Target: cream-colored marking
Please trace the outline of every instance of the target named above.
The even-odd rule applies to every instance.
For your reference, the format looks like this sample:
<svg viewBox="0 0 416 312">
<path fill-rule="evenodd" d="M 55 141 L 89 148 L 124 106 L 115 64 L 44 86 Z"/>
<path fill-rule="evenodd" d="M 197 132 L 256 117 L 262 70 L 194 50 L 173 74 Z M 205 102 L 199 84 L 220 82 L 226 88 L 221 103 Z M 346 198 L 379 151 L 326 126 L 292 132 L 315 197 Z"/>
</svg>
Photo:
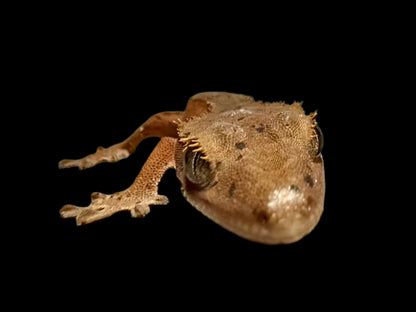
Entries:
<svg viewBox="0 0 416 312">
<path fill-rule="evenodd" d="M 303 193 L 298 190 L 293 189 L 289 186 L 281 189 L 276 189 L 271 193 L 269 197 L 269 201 L 267 205 L 269 209 L 275 211 L 284 209 L 285 210 L 290 209 L 294 205 L 300 204 L 305 201 Z"/>
</svg>

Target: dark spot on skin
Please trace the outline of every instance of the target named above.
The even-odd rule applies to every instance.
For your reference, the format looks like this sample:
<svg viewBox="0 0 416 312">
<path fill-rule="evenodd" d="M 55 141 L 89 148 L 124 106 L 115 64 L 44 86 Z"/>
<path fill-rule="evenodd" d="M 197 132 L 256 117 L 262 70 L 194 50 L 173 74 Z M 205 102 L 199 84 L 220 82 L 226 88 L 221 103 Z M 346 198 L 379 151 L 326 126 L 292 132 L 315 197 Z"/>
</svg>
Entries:
<svg viewBox="0 0 416 312">
<path fill-rule="evenodd" d="M 300 189 L 299 188 L 297 185 L 290 185 L 290 190 L 292 190 L 296 192 L 296 193 L 299 192 Z"/>
<path fill-rule="evenodd" d="M 304 178 L 307 183 L 310 187 L 313 187 L 314 185 L 314 180 L 311 175 L 307 174 Z"/>
<path fill-rule="evenodd" d="M 265 128 L 264 126 L 259 126 L 261 127 L 256 128 L 257 132 L 262 133 L 264 132 Z"/>
<path fill-rule="evenodd" d="M 314 206 L 315 202 L 315 201 L 312 196 L 308 196 L 307 199 L 307 205 L 311 207 L 312 206 Z"/>
<path fill-rule="evenodd" d="M 260 209 L 256 208 L 258 209 L 253 210 L 253 214 L 258 222 L 262 223 L 263 224 L 267 223 L 270 217 L 266 210 L 262 210 L 264 209 Z"/>
<path fill-rule="evenodd" d="M 240 121 L 244 119 L 245 117 L 244 116 L 239 118 L 236 120 Z"/>
<path fill-rule="evenodd" d="M 246 149 L 246 144 L 243 142 L 239 142 L 235 144 L 236 148 L 240 150 L 244 149 L 245 147 Z"/>
<path fill-rule="evenodd" d="M 229 189 L 229 197 L 232 197 L 233 196 L 236 189 L 236 187 L 235 183 L 232 183 Z"/>
<path fill-rule="evenodd" d="M 241 160 L 243 156 L 241 154 L 237 157 L 236 161 Z"/>
</svg>

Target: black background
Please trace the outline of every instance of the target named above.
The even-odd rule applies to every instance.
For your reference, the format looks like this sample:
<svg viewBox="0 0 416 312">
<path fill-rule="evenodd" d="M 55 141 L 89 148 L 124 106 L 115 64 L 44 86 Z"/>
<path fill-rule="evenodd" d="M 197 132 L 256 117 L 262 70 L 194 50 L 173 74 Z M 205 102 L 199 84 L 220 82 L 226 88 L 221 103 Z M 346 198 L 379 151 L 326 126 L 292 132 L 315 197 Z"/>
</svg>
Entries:
<svg viewBox="0 0 416 312">
<path fill-rule="evenodd" d="M 155 305 L 160 299 L 146 299 L 151 294 L 181 302 L 188 296 L 199 296 L 209 301 L 220 296 L 226 297 L 237 288 L 242 290 L 237 300 L 253 300 L 262 303 L 269 294 L 274 298 L 283 292 L 301 291 L 306 296 L 324 292 L 347 303 L 368 295 L 365 289 L 367 281 L 375 276 L 373 262 L 366 256 L 374 250 L 375 235 L 362 235 L 366 223 L 357 216 L 357 208 L 362 215 L 375 209 L 365 203 L 366 178 L 358 181 L 354 150 L 359 148 L 354 138 L 358 121 L 351 111 L 365 86 L 362 79 L 366 71 L 358 71 L 357 60 L 361 58 L 359 41 L 350 40 L 347 30 L 338 26 L 335 32 L 329 30 L 325 22 L 312 28 L 287 21 L 280 23 L 269 19 L 229 21 L 226 13 L 214 12 L 226 25 L 212 28 L 212 20 L 194 15 L 184 16 L 185 23 L 165 22 L 161 16 L 149 22 L 143 20 L 115 18 L 90 12 L 86 16 L 81 13 L 60 15 L 45 23 L 31 49 L 39 50 L 30 61 L 32 67 L 28 79 L 36 102 L 33 110 L 43 118 L 33 118 L 41 140 L 31 149 L 39 151 L 44 164 L 37 168 L 47 182 L 32 182 L 48 192 L 36 194 L 36 201 L 41 209 L 25 208 L 31 225 L 28 240 L 27 256 L 34 265 L 29 270 L 39 280 L 48 275 L 47 283 L 63 293 L 87 294 L 93 292 L 103 302 L 117 293 L 132 301 L 139 297 Z M 158 140 L 154 137 L 143 141 L 132 156 L 115 164 L 101 164 L 83 171 L 74 168 L 58 170 L 58 161 L 65 158 L 79 158 L 91 153 L 99 146 L 107 147 L 125 139 L 150 116 L 161 111 L 184 109 L 190 96 L 202 91 L 223 91 L 246 94 L 263 101 L 303 101 L 306 113 L 318 111 L 318 122 L 324 134 L 324 155 L 326 183 L 326 195 L 323 217 L 313 232 L 295 244 L 268 246 L 244 240 L 225 230 L 202 215 L 183 198 L 174 170 L 168 170 L 159 186 L 159 193 L 167 196 L 171 202 L 166 206 L 154 206 L 144 219 L 133 219 L 127 211 L 89 225 L 77 227 L 74 220 L 60 218 L 59 209 L 65 204 L 88 206 L 91 192 L 114 193 L 131 185 Z M 363 285 L 352 294 L 344 286 L 359 281 Z M 364 103 L 360 105 L 361 112 L 368 109 Z"/>
</svg>

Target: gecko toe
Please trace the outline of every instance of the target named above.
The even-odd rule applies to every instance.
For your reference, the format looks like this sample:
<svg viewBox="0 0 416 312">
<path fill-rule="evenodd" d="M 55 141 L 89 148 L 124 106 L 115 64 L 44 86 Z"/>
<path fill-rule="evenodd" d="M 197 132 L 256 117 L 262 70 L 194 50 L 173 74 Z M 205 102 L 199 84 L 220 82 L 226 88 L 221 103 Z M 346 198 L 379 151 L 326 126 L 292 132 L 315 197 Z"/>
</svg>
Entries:
<svg viewBox="0 0 416 312">
<path fill-rule="evenodd" d="M 150 212 L 150 208 L 148 207 L 155 205 L 165 205 L 169 203 L 169 201 L 167 197 L 163 195 L 156 195 L 155 197 L 149 198 L 137 204 L 130 210 L 132 217 L 136 218 L 138 217 L 140 218 L 145 216 Z"/>
<path fill-rule="evenodd" d="M 157 196 L 154 200 L 154 204 L 151 205 L 167 205 L 169 203 L 169 199 L 166 196 L 162 195 L 157 195 Z"/>
<path fill-rule="evenodd" d="M 82 208 L 72 205 L 65 205 L 60 209 L 60 213 L 61 217 L 65 218 L 69 218 L 76 217 L 81 213 Z"/>
<path fill-rule="evenodd" d="M 74 167 L 77 166 L 74 163 L 74 161 L 69 159 L 63 159 L 65 160 L 61 160 L 58 164 L 59 169 L 62 169 Z"/>
</svg>

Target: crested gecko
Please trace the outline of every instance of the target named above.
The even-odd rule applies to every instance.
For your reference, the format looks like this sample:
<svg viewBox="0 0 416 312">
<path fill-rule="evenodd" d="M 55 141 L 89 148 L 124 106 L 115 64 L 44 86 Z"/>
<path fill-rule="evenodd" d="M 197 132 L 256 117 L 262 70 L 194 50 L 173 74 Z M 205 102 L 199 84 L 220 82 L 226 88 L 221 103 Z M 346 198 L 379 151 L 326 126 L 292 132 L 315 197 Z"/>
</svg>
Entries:
<svg viewBox="0 0 416 312">
<path fill-rule="evenodd" d="M 158 193 L 158 183 L 167 169 L 174 168 L 181 183 L 183 196 L 197 209 L 209 218 L 226 229 L 246 239 L 265 244 L 285 244 L 295 242 L 311 232 L 318 222 L 323 211 L 325 188 L 323 159 L 321 152 L 323 145 L 323 135 L 316 121 L 316 111 L 306 116 L 299 102 L 289 105 L 282 102 L 264 103 L 245 95 L 222 92 L 203 92 L 191 97 L 184 111 L 161 112 L 152 116 L 124 141 L 107 148 L 99 147 L 95 153 L 77 160 L 63 160 L 58 163 L 60 168 L 76 167 L 85 169 L 102 162 L 116 162 L 127 157 L 135 151 L 138 144 L 147 137 L 162 137 L 152 152 L 132 185 L 125 190 L 109 195 L 95 192 L 91 196 L 91 204 L 87 207 L 66 205 L 59 211 L 63 218 L 75 217 L 78 225 L 86 224 L 108 217 L 116 212 L 128 210 L 133 217 L 143 217 L 150 212 L 149 205 L 167 205 L 168 199 Z"/>
</svg>

